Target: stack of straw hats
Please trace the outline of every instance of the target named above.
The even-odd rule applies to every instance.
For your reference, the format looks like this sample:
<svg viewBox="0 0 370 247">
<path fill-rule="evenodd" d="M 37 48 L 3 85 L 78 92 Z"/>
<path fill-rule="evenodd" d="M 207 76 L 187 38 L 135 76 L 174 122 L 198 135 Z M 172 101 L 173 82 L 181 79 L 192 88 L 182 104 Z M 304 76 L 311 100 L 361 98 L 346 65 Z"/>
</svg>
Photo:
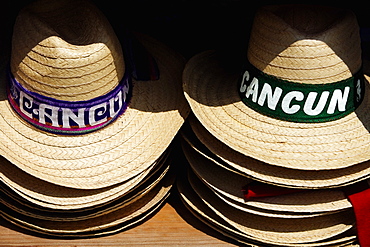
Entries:
<svg viewBox="0 0 370 247">
<path fill-rule="evenodd" d="M 106 18 L 91 2 L 83 0 L 39 0 L 27 6 L 19 13 L 14 27 L 10 57 L 1 60 L 0 110 L 0 189 L 1 217 L 27 230 L 54 236 L 75 237 L 98 236 L 115 232 L 130 227 L 144 220 L 163 204 L 174 181 L 174 174 L 171 162 L 171 143 L 184 121 L 189 111 L 181 86 L 181 76 L 184 64 L 184 59 L 161 43 L 142 34 L 133 34 L 125 30 L 113 30 Z"/>
<path fill-rule="evenodd" d="M 359 225 L 348 195 L 357 192 L 359 185 L 367 187 L 370 168 L 369 78 L 363 75 L 359 29 L 355 15 L 350 11 L 330 7 L 291 5 L 261 7 L 255 16 L 250 35 L 246 64 L 235 67 L 229 56 L 213 51 L 205 51 L 191 58 L 185 67 L 183 75 L 183 88 L 194 115 L 189 118 L 189 126 L 182 131 L 184 152 L 191 165 L 187 177 L 178 183 L 180 195 L 187 207 L 204 222 L 226 235 L 246 244 L 261 246 L 342 246 L 356 243 Z"/>
</svg>

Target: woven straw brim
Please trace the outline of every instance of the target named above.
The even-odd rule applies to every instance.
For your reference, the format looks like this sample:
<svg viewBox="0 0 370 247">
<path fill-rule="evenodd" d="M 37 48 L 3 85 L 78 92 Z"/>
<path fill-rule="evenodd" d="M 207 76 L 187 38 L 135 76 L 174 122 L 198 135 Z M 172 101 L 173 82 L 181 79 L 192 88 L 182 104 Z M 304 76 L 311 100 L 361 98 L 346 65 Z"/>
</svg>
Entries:
<svg viewBox="0 0 370 247">
<path fill-rule="evenodd" d="M 334 246 L 347 246 L 356 240 L 356 234 L 353 228 L 332 238 L 321 241 L 306 243 L 296 243 L 292 244 L 288 242 L 284 243 L 273 242 L 267 241 L 251 235 L 247 232 L 241 231 L 230 224 L 209 208 L 194 191 L 188 181 L 188 179 L 178 179 L 177 186 L 181 198 L 187 208 L 200 220 L 212 228 L 227 236 L 244 244 L 254 246 L 255 243 L 258 246 L 293 246 L 297 247 L 299 246 L 303 247 Z"/>
<path fill-rule="evenodd" d="M 122 116 L 108 126 L 100 130 L 89 134 L 76 136 L 61 136 L 46 133 L 32 127 L 19 118 L 13 111 L 6 98 L 6 89 L 5 70 L 3 70 L 0 91 L 0 140 L 0 154 L 24 171 L 43 180 L 63 186 L 82 189 L 97 189 L 113 185 L 132 178 L 150 167 L 167 148 L 183 123 L 189 111 L 187 103 L 183 96 L 181 86 L 181 77 L 184 61 L 182 57 L 156 40 L 141 34 L 138 39 L 156 59 L 160 70 L 160 80 L 154 81 L 134 81 L 132 99 L 128 109 Z"/>
<path fill-rule="evenodd" d="M 260 216 L 244 212 L 227 204 L 216 196 L 208 189 L 204 186 L 200 186 L 199 180 L 193 180 L 189 177 L 190 184 L 194 190 L 207 206 L 227 222 L 239 230 L 262 240 L 273 242 L 288 243 L 303 243 L 320 241 L 331 238 L 344 232 L 352 228 L 355 224 L 355 217 L 351 211 L 341 212 L 336 214 L 332 214 L 308 218 L 277 218 Z"/>
<path fill-rule="evenodd" d="M 96 217 L 96 215 L 102 214 L 110 211 L 115 207 L 128 203 L 138 196 L 143 195 L 159 183 L 169 170 L 169 165 L 167 164 L 151 174 L 135 186 L 134 186 L 128 191 L 115 191 L 114 188 L 110 189 L 117 194 L 114 194 L 110 191 L 103 191 L 106 192 L 95 195 L 85 196 L 80 199 L 79 201 L 77 195 L 71 195 L 71 199 L 65 198 L 69 195 L 67 194 L 63 196 L 59 194 L 62 198 L 58 200 L 55 194 L 46 199 L 48 199 L 60 203 L 64 201 L 69 202 L 73 201 L 73 204 L 68 204 L 64 206 L 56 203 L 39 201 L 39 200 L 13 190 L 6 185 L 0 186 L 3 197 L 0 200 L 3 204 L 15 211 L 37 218 L 61 221 L 72 221 Z M 106 197 L 100 198 L 103 194 Z M 97 199 L 94 201 L 91 199 Z M 82 191 L 81 194 L 85 191 Z"/>
<path fill-rule="evenodd" d="M 75 222 L 97 218 L 104 215 L 107 215 L 115 211 L 128 206 L 144 197 L 161 182 L 166 174 L 167 181 L 173 181 L 173 171 L 167 174 L 167 169 L 159 173 L 155 174 L 150 180 L 121 197 L 111 201 L 103 205 L 82 209 L 76 210 L 46 209 L 48 208 L 39 207 L 31 203 L 17 200 L 18 198 L 3 194 L 1 201 L 3 205 L 9 209 L 22 215 L 36 219 L 58 222 Z"/>
<path fill-rule="evenodd" d="M 189 145 L 184 143 L 183 148 L 187 159 L 194 172 L 202 182 L 207 186 L 217 195 L 227 203 L 242 210 L 248 211 L 252 213 L 268 215 L 272 217 L 289 217 L 294 218 L 312 217 L 316 215 L 334 213 L 343 210 L 351 208 L 351 204 L 346 198 L 343 192 L 339 190 L 306 190 L 291 194 L 270 197 L 254 198 L 246 201 L 243 195 L 242 189 L 251 182 L 246 178 L 221 167 L 207 159 Z"/>
<path fill-rule="evenodd" d="M 204 180 L 204 178 L 199 176 L 199 173 L 192 176 L 198 175 L 197 177 L 203 184 L 197 182 L 198 186 L 207 186 L 212 192 L 215 195 L 225 203 L 234 208 L 247 213 L 267 217 L 278 218 L 301 219 L 299 218 L 315 217 L 330 214 L 337 213 L 344 210 L 341 207 L 343 203 L 333 200 L 333 205 L 317 196 L 324 196 L 327 194 L 332 198 L 331 193 L 320 193 L 314 190 L 308 193 L 296 193 L 289 195 L 252 199 L 245 201 L 242 195 L 242 187 L 234 188 L 234 194 L 230 194 L 229 191 L 224 191 L 219 188 L 221 186 L 211 184 Z M 185 151 L 190 164 L 193 163 L 198 154 L 195 153 L 192 155 L 193 150 Z M 226 178 L 227 183 L 232 180 L 233 176 Z M 343 201 L 349 205 L 346 209 L 351 207 L 350 203 L 344 199 Z M 198 162 L 202 162 L 200 158 Z M 310 196 L 314 196 L 314 198 L 310 198 Z M 308 211 L 312 208 L 312 212 Z M 209 165 L 216 165 L 214 164 L 206 164 Z M 314 199 L 316 195 L 317 200 Z M 194 178 L 191 179 L 193 182 Z"/>
<path fill-rule="evenodd" d="M 249 108 L 242 102 L 238 93 L 238 81 L 241 71 L 228 71 L 223 63 L 223 58 L 215 52 L 208 51 L 197 55 L 188 61 L 183 74 L 183 86 L 185 94 L 193 112 L 202 124 L 211 134 L 231 148 L 246 155 L 270 164 L 286 168 L 315 171 L 345 168 L 370 160 L 370 110 L 370 98 L 367 81 L 366 83 L 365 98 L 356 111 L 338 120 L 324 123 L 298 123 L 278 120 L 261 114 Z"/>
<path fill-rule="evenodd" d="M 208 152 L 204 150 L 199 153 L 206 154 L 207 158 L 212 160 L 219 165 L 230 166 L 239 172 L 256 180 L 267 183 L 279 186 L 306 189 L 319 189 L 340 187 L 352 184 L 369 178 L 370 174 L 370 169 L 368 161 L 342 169 L 332 170 L 311 171 L 285 168 L 278 166 L 270 165 L 244 155 L 232 149 L 212 136 L 198 121 L 193 121 L 189 119 L 192 123 L 192 128 L 197 137 L 207 148 Z"/>
<path fill-rule="evenodd" d="M 119 205 L 112 204 L 112 210 L 105 213 L 89 219 L 72 221 L 61 221 L 47 220 L 28 216 L 30 215 L 21 214 L 10 209 L 6 208 L 0 213 L 5 219 L 17 225 L 30 231 L 52 236 L 63 237 L 86 237 L 107 235 L 127 228 L 135 224 L 144 220 L 163 204 L 169 193 L 174 181 L 174 176 L 167 176 L 160 183 L 150 190 L 130 201 Z"/>
<path fill-rule="evenodd" d="M 3 181 L 7 188 L 4 191 L 16 198 L 22 201 L 27 201 L 31 203 L 45 208 L 54 209 L 82 210 L 86 208 L 93 207 L 104 204 L 110 201 L 123 196 L 129 192 L 152 178 L 159 172 L 167 171 L 169 167 L 169 164 L 165 164 L 167 156 L 167 151 L 166 155 L 151 167 L 129 180 L 118 184 L 100 189 L 91 190 L 75 189 L 56 185 L 34 177 L 15 167 L 3 158 L 4 161 L 1 167 L 0 180 Z"/>
</svg>

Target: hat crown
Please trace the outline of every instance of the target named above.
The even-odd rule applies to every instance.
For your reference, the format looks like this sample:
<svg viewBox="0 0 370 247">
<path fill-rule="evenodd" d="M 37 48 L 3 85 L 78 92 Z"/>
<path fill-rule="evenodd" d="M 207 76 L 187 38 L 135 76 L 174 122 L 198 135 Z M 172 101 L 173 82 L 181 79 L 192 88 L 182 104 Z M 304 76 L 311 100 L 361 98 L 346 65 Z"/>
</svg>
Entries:
<svg viewBox="0 0 370 247">
<path fill-rule="evenodd" d="M 261 9 L 257 13 L 254 20 L 248 50 L 248 61 L 262 72 L 286 80 L 310 84 L 331 83 L 347 79 L 357 72 L 361 67 L 361 52 L 359 30 L 355 15 L 349 11 L 334 8 L 314 6 L 295 5 L 289 6 L 268 6 Z"/>
<path fill-rule="evenodd" d="M 115 88 L 123 77 L 125 66 L 121 46 L 110 24 L 99 10 L 88 1 L 80 0 L 45 1 L 41 0 L 33 3 L 20 12 L 15 23 L 12 43 L 11 70 L 15 78 L 28 90 L 46 96 L 60 100 L 74 101 L 89 100 L 105 94 Z"/>
</svg>

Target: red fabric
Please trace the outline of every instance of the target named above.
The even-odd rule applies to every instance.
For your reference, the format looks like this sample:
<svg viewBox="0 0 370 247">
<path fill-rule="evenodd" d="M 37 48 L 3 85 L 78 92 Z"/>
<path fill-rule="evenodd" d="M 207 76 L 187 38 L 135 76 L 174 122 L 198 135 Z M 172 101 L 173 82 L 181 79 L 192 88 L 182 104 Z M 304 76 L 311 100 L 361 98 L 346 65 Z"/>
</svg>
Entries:
<svg viewBox="0 0 370 247">
<path fill-rule="evenodd" d="M 368 189 L 362 190 L 362 191 L 350 194 L 346 194 L 351 203 L 353 207 L 356 219 L 357 231 L 357 235 L 359 243 L 361 247 L 370 247 L 370 192 L 370 188 L 366 188 Z"/>
<path fill-rule="evenodd" d="M 304 190 L 280 187 L 266 184 L 258 182 L 252 182 L 246 186 L 242 189 L 244 197 L 247 200 L 254 198 L 266 197 L 283 195 L 285 194 L 289 194 L 299 192 Z"/>
</svg>

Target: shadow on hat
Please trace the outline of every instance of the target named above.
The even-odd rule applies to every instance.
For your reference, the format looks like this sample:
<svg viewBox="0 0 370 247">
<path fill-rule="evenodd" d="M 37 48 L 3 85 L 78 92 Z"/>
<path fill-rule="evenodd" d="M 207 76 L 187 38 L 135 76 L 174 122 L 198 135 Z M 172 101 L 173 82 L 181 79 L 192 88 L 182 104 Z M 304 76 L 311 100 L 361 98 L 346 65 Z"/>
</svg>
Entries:
<svg viewBox="0 0 370 247">
<path fill-rule="evenodd" d="M 352 12 L 342 9 L 316 6 L 284 5 L 262 7 L 256 14 L 253 25 L 248 48 L 248 62 L 242 67 L 231 69 L 225 64 L 231 63 L 214 51 L 207 51 L 195 56 L 187 63 L 183 75 L 183 85 L 186 97 L 195 115 L 204 127 L 216 138 L 231 148 L 245 155 L 279 167 L 303 170 L 330 170 L 346 168 L 370 160 L 369 109 L 369 89 L 368 80 L 362 69 L 361 50 L 361 42 L 356 17 Z"/>
<path fill-rule="evenodd" d="M 181 75 L 185 61 L 181 56 L 154 39 L 142 34 L 133 34 L 125 30 L 116 30 L 120 40 L 106 19 L 98 9 L 88 1 L 45 1 L 41 0 L 32 3 L 24 8 L 19 14 L 14 26 L 10 59 L 3 61 L 0 91 L 0 129 L 1 141 L 0 154 L 23 171 L 48 182 L 63 186 L 79 189 L 97 189 L 113 185 L 132 178 L 148 168 L 156 161 L 169 145 L 184 121 L 188 113 L 188 107 L 181 88 Z"/>
</svg>

